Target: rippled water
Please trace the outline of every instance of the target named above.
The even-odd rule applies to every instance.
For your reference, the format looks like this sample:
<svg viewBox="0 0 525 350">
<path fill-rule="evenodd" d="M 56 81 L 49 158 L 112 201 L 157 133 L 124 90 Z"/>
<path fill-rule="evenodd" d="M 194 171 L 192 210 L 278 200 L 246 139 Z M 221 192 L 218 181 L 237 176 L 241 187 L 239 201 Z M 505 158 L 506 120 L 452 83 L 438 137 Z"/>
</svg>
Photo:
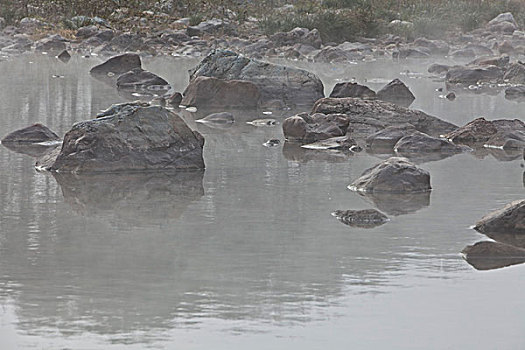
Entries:
<svg viewBox="0 0 525 350">
<path fill-rule="evenodd" d="M 254 127 L 244 122 L 268 116 L 258 111 L 237 113 L 235 125 L 221 130 L 194 123 L 194 116 L 185 111 L 184 118 L 205 136 L 205 172 L 88 176 L 54 176 L 34 171 L 34 159 L 0 146 L 0 348 L 91 349 L 131 349 L 154 348 L 185 349 L 317 349 L 334 348 L 429 349 L 434 348 L 525 349 L 525 264 L 491 271 L 475 271 L 458 253 L 467 245 L 487 238 L 468 228 L 486 213 L 523 196 L 524 180 L 521 154 L 477 152 L 419 164 L 431 172 L 432 193 L 408 198 L 365 198 L 345 187 L 380 158 L 363 152 L 352 157 L 306 151 L 287 145 L 271 148 L 261 146 L 268 138 L 283 138 L 281 127 Z M 86 119 L 113 103 L 125 101 L 114 88 L 91 78 L 87 71 L 99 60 L 74 57 L 67 65 L 47 56 L 28 56 L 0 63 L 0 136 L 39 121 L 62 135 L 75 122 Z M 396 76 L 405 81 L 417 97 L 412 107 L 461 125 L 481 115 L 489 118 L 523 118 L 523 104 L 504 100 L 503 95 L 460 93 L 454 102 L 437 97 L 443 83 L 424 77 L 428 63 L 380 61 L 355 65 L 307 65 L 323 79 L 328 94 L 337 80 L 355 79 L 377 89 Z M 371 230 L 344 226 L 329 214 L 336 209 L 362 209 L 376 207 L 388 215 L 392 221 Z M 146 68 L 161 75 L 181 91 L 188 81 L 187 70 L 197 63 L 193 60 L 159 58 L 145 61 Z M 278 111 L 270 117 L 281 120 L 295 111 Z"/>
</svg>

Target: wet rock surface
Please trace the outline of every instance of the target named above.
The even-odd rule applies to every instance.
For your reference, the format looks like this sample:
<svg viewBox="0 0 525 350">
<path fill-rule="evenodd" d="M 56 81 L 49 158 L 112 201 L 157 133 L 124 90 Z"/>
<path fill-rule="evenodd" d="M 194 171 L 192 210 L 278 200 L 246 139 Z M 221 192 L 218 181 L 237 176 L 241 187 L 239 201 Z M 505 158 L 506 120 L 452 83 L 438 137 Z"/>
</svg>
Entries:
<svg viewBox="0 0 525 350">
<path fill-rule="evenodd" d="M 92 120 L 77 123 L 65 136 L 61 150 L 51 165 L 49 161 L 42 163 L 44 168 L 52 171 L 81 173 L 123 171 L 181 169 L 204 169 L 202 154 L 204 139 L 198 132 L 192 131 L 180 117 L 162 107 L 155 106 L 147 107 L 126 106 L 115 114 Z"/>
<path fill-rule="evenodd" d="M 504 207 L 488 214 L 476 223 L 474 229 L 482 233 L 489 232 L 516 233 L 525 234 L 525 200 L 518 200 L 508 204 Z"/>
<path fill-rule="evenodd" d="M 181 102 L 182 105 L 189 106 L 194 106 L 206 108 L 254 108 L 258 107 L 261 98 L 261 94 L 257 85 L 249 81 L 243 80 L 227 80 L 203 76 L 198 76 L 191 82 L 183 93 L 184 96 Z"/>
<path fill-rule="evenodd" d="M 281 100 L 287 105 L 307 105 L 312 103 L 324 96 L 323 85 L 320 79 L 314 74 L 300 69 L 268 63 L 250 59 L 240 55 L 232 51 L 222 50 L 216 50 L 205 58 L 201 63 L 190 72 L 190 82 L 200 76 L 204 76 L 227 80 L 245 80 L 253 83 L 259 88 L 262 103 L 273 100 Z"/>
<path fill-rule="evenodd" d="M 367 228 L 371 228 L 379 226 L 384 224 L 389 220 L 387 216 L 378 211 L 374 209 L 368 209 L 364 210 L 336 210 L 331 214 L 338 219 L 342 223 L 346 225 L 354 227 Z"/>
<path fill-rule="evenodd" d="M 455 153 L 459 153 L 464 151 L 464 148 L 456 145 L 445 139 L 430 136 L 426 134 L 416 131 L 400 138 L 393 148 L 395 152 L 403 155 L 408 154 L 430 152 Z"/>
<path fill-rule="evenodd" d="M 525 262 L 525 249 L 520 248 L 510 245 L 498 242 L 482 241 L 470 246 L 465 247 L 462 252 L 466 261 L 471 265 L 478 270 L 488 270 L 501 268 L 513 265 L 520 264 Z"/>
<path fill-rule="evenodd" d="M 430 174 L 426 171 L 418 167 L 405 158 L 399 157 L 392 157 L 364 171 L 361 176 L 347 187 L 352 190 L 366 192 L 374 192 L 402 193 L 413 192 L 423 192 L 431 190 L 430 181 Z"/>
<path fill-rule="evenodd" d="M 365 138 L 376 132 L 390 126 L 397 126 L 409 124 L 419 131 L 434 136 L 438 136 L 456 129 L 457 127 L 453 124 L 416 110 L 412 110 L 390 103 L 382 101 L 378 101 L 364 100 L 352 98 L 342 98 L 338 99 L 330 98 L 325 98 L 317 101 L 312 108 L 312 114 L 319 113 L 328 115 L 335 114 L 346 115 L 349 119 L 349 128 L 353 137 L 358 138 Z"/>
<path fill-rule="evenodd" d="M 317 113 L 310 115 L 306 113 L 301 113 L 301 114 L 285 119 L 282 125 L 283 131 L 285 138 L 292 141 L 309 142 L 313 142 L 317 141 L 345 135 L 350 121 L 349 117 L 343 114 L 332 114 L 328 115 Z"/>
</svg>

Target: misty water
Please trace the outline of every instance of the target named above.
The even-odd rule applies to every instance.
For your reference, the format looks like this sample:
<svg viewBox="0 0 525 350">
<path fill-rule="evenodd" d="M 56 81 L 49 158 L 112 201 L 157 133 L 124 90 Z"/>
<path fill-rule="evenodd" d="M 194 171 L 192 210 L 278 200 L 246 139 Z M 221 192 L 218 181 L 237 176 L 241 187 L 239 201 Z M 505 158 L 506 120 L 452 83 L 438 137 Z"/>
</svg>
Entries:
<svg viewBox="0 0 525 350">
<path fill-rule="evenodd" d="M 422 349 L 465 348 L 488 349 L 525 349 L 525 264 L 487 271 L 477 271 L 459 255 L 463 247 L 488 238 L 468 228 L 488 212 L 524 196 L 523 155 L 495 150 L 461 154 L 437 161 L 419 159 L 419 165 L 430 172 L 433 192 L 406 197 L 365 197 L 345 189 L 363 171 L 388 156 L 363 153 L 352 155 L 309 151 L 287 144 L 269 148 L 262 145 L 267 139 L 283 139 L 281 126 L 255 127 L 245 122 L 260 118 L 283 119 L 310 107 L 274 112 L 270 115 L 257 111 L 235 113 L 236 122 L 230 128 L 211 128 L 193 121 L 202 114 L 180 113 L 190 125 L 205 136 L 205 172 L 158 173 L 79 176 L 42 174 L 34 170 L 35 158 L 0 147 L 0 344 L 2 349 L 132 349 L 155 348 L 182 349 L 324 349 L 329 348 Z M 25 56 L 0 63 L 0 136 L 40 121 L 62 136 L 75 122 L 87 119 L 114 103 L 127 101 L 113 87 L 89 77 L 88 70 L 102 59 L 74 57 L 67 65 L 49 56 Z M 428 77 L 426 69 L 432 61 L 379 62 L 329 65 L 294 63 L 319 74 L 328 94 L 336 82 L 354 79 L 376 90 L 395 77 L 403 79 L 417 98 L 411 106 L 461 126 L 476 117 L 523 119 L 524 104 L 505 100 L 502 93 L 486 94 L 459 91 L 454 102 L 439 97 L 444 83 Z M 188 70 L 199 61 L 192 59 L 157 58 L 145 60 L 145 68 L 165 78 L 180 92 L 188 83 Z M 392 219 L 387 224 L 371 229 L 349 227 L 330 216 L 333 210 L 378 208 Z"/>
</svg>

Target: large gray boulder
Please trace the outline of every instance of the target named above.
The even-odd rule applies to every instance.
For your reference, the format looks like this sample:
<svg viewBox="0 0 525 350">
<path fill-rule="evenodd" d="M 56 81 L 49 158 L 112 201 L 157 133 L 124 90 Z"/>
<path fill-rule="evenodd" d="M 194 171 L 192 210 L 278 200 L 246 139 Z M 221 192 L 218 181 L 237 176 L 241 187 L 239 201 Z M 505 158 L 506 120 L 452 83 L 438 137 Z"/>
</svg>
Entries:
<svg viewBox="0 0 525 350">
<path fill-rule="evenodd" d="M 215 50 L 202 60 L 199 65 L 190 71 L 190 82 L 200 76 L 214 77 L 219 79 L 230 80 L 244 80 L 252 82 L 258 87 L 261 94 L 261 103 L 278 100 L 283 101 L 287 106 L 300 105 L 306 105 L 311 104 L 324 96 L 324 88 L 320 79 L 314 74 L 301 69 L 273 64 L 247 58 L 234 52 L 226 50 Z"/>
<path fill-rule="evenodd" d="M 409 124 L 419 131 L 433 136 L 437 136 L 455 130 L 457 126 L 433 116 L 428 115 L 423 112 L 409 109 L 387 102 L 375 100 L 366 100 L 354 98 L 324 98 L 317 101 L 312 109 L 312 114 L 318 113 L 327 114 L 339 114 L 348 116 L 350 120 L 348 128 L 354 138 L 365 138 L 378 131 L 390 126 L 405 126 Z"/>
<path fill-rule="evenodd" d="M 198 132 L 191 130 L 179 116 L 160 106 L 141 107 L 143 106 L 126 104 L 122 109 L 115 108 L 115 114 L 100 118 L 76 123 L 69 132 L 65 135 L 62 147 L 56 157 L 49 157 L 43 161 L 37 162 L 37 167 L 52 171 L 81 173 L 148 170 L 191 169 L 204 169 L 204 164 L 202 154 L 204 139 Z"/>
<path fill-rule="evenodd" d="M 224 80 L 211 77 L 199 76 L 190 83 L 184 92 L 181 104 L 187 106 L 196 106 L 202 108 L 255 108 L 259 105 L 260 95 L 259 88 L 253 83 L 249 81 L 237 80 Z"/>
<path fill-rule="evenodd" d="M 525 200 L 519 200 L 509 203 L 504 207 L 488 214 L 477 222 L 474 228 L 478 231 L 483 233 L 488 232 L 497 232 L 510 233 L 525 234 Z"/>
<path fill-rule="evenodd" d="M 364 171 L 361 176 L 348 186 L 348 188 L 355 191 L 370 192 L 406 193 L 413 192 L 425 192 L 431 190 L 430 179 L 430 174 L 426 171 L 418 167 L 405 158 L 399 157 L 392 157 Z"/>
<path fill-rule="evenodd" d="M 141 68 L 141 60 L 139 55 L 131 53 L 124 54 L 112 57 L 105 62 L 94 67 L 90 71 L 91 74 L 100 75 L 105 75 L 109 73 L 116 75 L 120 75 L 124 73 L 128 72 L 136 68 Z"/>
</svg>

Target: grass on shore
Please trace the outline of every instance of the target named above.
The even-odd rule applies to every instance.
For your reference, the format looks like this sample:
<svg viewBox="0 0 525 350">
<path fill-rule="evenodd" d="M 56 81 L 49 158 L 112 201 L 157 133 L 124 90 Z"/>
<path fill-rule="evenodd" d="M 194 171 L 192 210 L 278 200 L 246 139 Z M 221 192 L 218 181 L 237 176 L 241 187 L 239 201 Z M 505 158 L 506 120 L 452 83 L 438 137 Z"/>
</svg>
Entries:
<svg viewBox="0 0 525 350">
<path fill-rule="evenodd" d="M 512 12 L 519 26 L 525 26 L 525 1 L 519 0 L 329 0 L 261 0 L 257 1 L 243 0 L 210 0 L 206 1 L 188 0 L 0 0 L 0 17 L 4 17 L 10 25 L 24 17 L 35 17 L 55 23 L 61 17 L 61 22 L 74 16 L 98 16 L 110 21 L 115 28 L 122 28 L 126 22 L 114 14 L 126 7 L 125 17 L 142 16 L 144 11 L 163 12 L 174 18 L 189 17 L 192 25 L 202 20 L 216 17 L 229 19 L 241 23 L 251 16 L 259 19 L 259 28 L 267 34 L 291 30 L 296 27 L 317 28 L 320 32 L 324 42 L 339 42 L 356 39 L 358 37 L 373 37 L 390 32 L 410 38 L 421 36 L 432 38 L 440 38 L 452 32 L 467 31 L 480 27 L 498 14 L 504 12 Z M 398 31 L 388 27 L 389 22 L 397 19 L 414 23 L 411 28 Z M 282 7 L 286 2 L 294 6 Z"/>
</svg>

